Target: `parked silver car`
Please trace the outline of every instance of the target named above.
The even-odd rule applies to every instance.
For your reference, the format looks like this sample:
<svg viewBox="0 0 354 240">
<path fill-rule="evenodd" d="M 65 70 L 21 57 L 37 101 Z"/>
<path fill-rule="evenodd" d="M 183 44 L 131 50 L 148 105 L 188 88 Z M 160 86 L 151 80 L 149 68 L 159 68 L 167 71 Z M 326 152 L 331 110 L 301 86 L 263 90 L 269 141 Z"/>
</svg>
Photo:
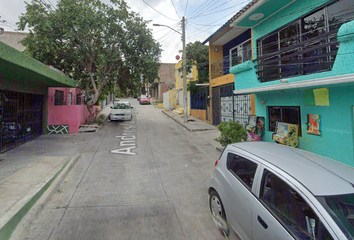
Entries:
<svg viewBox="0 0 354 240">
<path fill-rule="evenodd" d="M 348 166 L 333 160 L 306 151 L 268 142 L 242 142 L 228 145 L 215 163 L 216 167 L 212 176 L 209 191 L 209 205 L 215 223 L 227 234 L 231 230 L 242 239 L 282 240 L 289 239 L 354 239 L 354 168 Z"/>
<path fill-rule="evenodd" d="M 115 103 L 113 107 L 111 107 L 109 118 L 111 121 L 116 120 L 131 120 L 132 118 L 132 108 L 133 108 L 130 103 L 131 102 L 117 102 L 119 103 Z"/>
</svg>

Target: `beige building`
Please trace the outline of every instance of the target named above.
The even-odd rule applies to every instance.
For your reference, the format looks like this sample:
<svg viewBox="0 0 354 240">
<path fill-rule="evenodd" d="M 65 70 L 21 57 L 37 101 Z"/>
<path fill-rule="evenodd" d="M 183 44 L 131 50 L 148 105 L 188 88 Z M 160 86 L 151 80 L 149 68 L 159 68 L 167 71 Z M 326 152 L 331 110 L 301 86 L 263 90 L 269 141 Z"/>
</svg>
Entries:
<svg viewBox="0 0 354 240">
<path fill-rule="evenodd" d="M 19 51 L 23 52 L 25 49 L 25 47 L 20 43 L 18 43 L 28 35 L 28 33 L 20 32 L 14 32 L 4 31 L 3 34 L 0 34 L 0 41 L 14 48 Z"/>
</svg>

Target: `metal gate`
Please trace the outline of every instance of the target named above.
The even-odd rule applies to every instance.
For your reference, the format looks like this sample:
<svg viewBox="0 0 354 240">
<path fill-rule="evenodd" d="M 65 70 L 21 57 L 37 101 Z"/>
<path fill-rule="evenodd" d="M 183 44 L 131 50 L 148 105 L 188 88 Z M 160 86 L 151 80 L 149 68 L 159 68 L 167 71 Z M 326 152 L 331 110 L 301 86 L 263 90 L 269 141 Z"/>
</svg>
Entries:
<svg viewBox="0 0 354 240">
<path fill-rule="evenodd" d="M 212 89 L 212 121 L 213 125 L 217 125 L 220 124 L 220 117 L 221 119 L 220 112 L 220 89 L 219 87 L 215 87 L 213 88 Z"/>
<path fill-rule="evenodd" d="M 212 105 L 213 125 L 217 125 L 221 123 L 223 121 L 228 121 L 232 120 L 233 115 L 232 112 L 232 100 L 234 83 L 212 88 Z"/>
<path fill-rule="evenodd" d="M 0 134 L 0 152 L 6 151 L 32 139 L 41 135 L 42 133 L 43 105 L 43 95 L 0 90 L 0 125 L 1 129 Z"/>
<path fill-rule="evenodd" d="M 251 98 L 249 94 L 247 95 L 234 95 L 234 99 L 233 103 L 234 107 L 234 121 L 236 121 L 245 127 L 245 126 L 248 122 L 248 116 L 252 114 L 251 109 Z"/>
</svg>

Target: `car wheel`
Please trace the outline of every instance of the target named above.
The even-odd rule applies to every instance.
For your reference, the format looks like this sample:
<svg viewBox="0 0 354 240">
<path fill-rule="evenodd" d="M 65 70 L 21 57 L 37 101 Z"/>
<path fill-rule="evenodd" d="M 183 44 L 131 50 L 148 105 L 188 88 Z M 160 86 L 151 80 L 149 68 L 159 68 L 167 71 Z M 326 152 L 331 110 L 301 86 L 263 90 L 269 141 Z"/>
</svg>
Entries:
<svg viewBox="0 0 354 240">
<path fill-rule="evenodd" d="M 210 209 L 214 222 L 224 235 L 229 236 L 230 232 L 230 230 L 227 224 L 226 220 L 226 216 L 223 205 L 220 198 L 218 194 L 215 190 L 212 190 L 209 197 L 209 205 Z"/>
</svg>

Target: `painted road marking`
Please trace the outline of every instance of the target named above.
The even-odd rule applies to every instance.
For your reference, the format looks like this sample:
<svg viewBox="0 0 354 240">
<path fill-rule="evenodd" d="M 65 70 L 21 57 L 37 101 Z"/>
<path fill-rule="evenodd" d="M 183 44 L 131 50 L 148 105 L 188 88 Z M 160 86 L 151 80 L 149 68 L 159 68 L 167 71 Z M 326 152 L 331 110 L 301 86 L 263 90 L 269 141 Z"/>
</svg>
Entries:
<svg viewBox="0 0 354 240">
<path fill-rule="evenodd" d="M 119 136 L 115 136 L 115 138 L 119 139 L 119 148 L 114 150 L 111 150 L 111 153 L 118 154 L 132 155 L 136 155 L 137 154 L 131 151 L 136 148 L 136 126 L 130 124 L 135 124 L 131 122 L 128 124 L 120 124 L 120 126 L 123 126 L 123 133 L 120 135 Z"/>
</svg>

